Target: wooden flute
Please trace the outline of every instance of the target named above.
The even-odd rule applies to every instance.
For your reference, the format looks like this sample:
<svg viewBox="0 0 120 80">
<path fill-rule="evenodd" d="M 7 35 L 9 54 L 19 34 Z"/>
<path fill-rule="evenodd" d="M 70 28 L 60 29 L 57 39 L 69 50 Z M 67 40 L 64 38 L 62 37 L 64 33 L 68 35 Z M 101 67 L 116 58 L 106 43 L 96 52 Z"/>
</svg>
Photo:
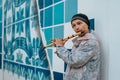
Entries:
<svg viewBox="0 0 120 80">
<path fill-rule="evenodd" d="M 81 32 L 74 34 L 65 38 L 63 38 L 63 40 L 67 40 L 72 38 L 81 34 Z M 54 45 L 52 42 L 51 44 L 49 44 L 43 47 L 44 49 L 50 47 Z"/>
</svg>

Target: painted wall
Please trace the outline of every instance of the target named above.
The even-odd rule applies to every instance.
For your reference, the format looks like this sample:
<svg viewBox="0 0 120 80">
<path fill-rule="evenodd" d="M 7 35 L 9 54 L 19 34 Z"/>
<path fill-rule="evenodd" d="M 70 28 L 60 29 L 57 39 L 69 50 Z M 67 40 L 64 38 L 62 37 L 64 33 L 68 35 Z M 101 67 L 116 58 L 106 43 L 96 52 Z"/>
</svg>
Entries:
<svg viewBox="0 0 120 80">
<path fill-rule="evenodd" d="M 48 79 L 49 80 L 50 78 L 53 80 L 62 80 L 66 66 L 65 63 L 54 54 L 56 48 L 52 47 L 48 48 L 44 51 L 43 49 L 42 51 L 43 45 L 43 44 L 46 45 L 50 43 L 50 39 L 54 38 L 54 39 L 58 38 L 62 38 L 70 35 L 74 33 L 70 24 L 70 20 L 72 16 L 76 13 L 81 12 L 86 13 L 90 18 L 91 25 L 91 29 L 96 30 L 96 27 L 94 27 L 94 22 L 96 18 L 91 14 L 89 10 L 94 8 L 95 7 L 90 7 L 93 3 L 92 1 L 90 5 L 85 6 L 83 3 L 86 4 L 84 1 L 74 0 L 50 0 L 49 2 L 46 0 L 36 0 L 36 4 L 34 0 L 17 0 L 11 1 L 8 0 L 4 1 L 4 46 L 4 79 L 6 80 L 9 78 L 5 77 L 6 75 L 10 77 L 9 80 L 15 79 L 17 80 L 22 79 L 20 80 L 29 79 L 40 79 L 44 80 Z M 71 49 L 72 45 L 72 43 L 70 39 L 66 44 L 65 46 L 69 49 Z M 37 12 L 35 11 L 38 11 L 38 15 L 37 17 Z M 46 74 L 47 71 L 50 74 Z M 37 23 L 39 20 L 39 24 Z M 46 67 L 44 66 L 49 65 Z M 44 77 L 49 76 L 46 78 Z M 89 0 L 88 3 L 90 3 Z M 68 45 L 71 44 L 71 46 Z M 46 54 L 46 55 L 43 54 L 47 53 Z M 23 44 L 25 45 L 20 45 Z"/>
<path fill-rule="evenodd" d="M 2 0 L 0 0 L 0 80 L 2 80 L 3 76 L 2 69 L 2 62 L 3 64 L 2 59 L 2 47 L 3 49 L 2 44 L 2 39 L 3 41 L 2 32 Z"/>
<path fill-rule="evenodd" d="M 71 18 L 74 14 L 78 13 L 78 6 L 79 8 L 78 0 L 49 0 L 49 2 L 46 1 L 48 0 L 37 0 L 38 9 L 39 21 L 40 26 L 42 31 L 40 32 L 44 34 L 42 37 L 44 37 L 45 40 L 43 40 L 44 45 L 51 44 L 50 39 L 54 39 L 66 37 L 73 34 L 74 32 L 71 26 L 70 22 Z M 58 58 L 54 52 L 55 52 L 55 48 L 54 47 L 50 47 L 46 49 L 48 51 L 48 55 L 52 57 L 50 57 L 52 67 L 53 79 L 56 80 L 63 80 L 63 75 L 65 71 L 66 64 L 59 58 Z M 71 49 L 72 46 L 72 43 L 70 39 L 65 45 L 68 49 Z M 93 16 L 90 20 L 91 26 L 90 26 L 94 31 L 94 18 Z M 69 45 L 70 43 L 71 45 Z M 50 34 L 51 33 L 53 34 Z"/>
<path fill-rule="evenodd" d="M 50 63 L 47 57 L 48 57 L 45 50 L 44 51 L 43 46 L 42 39 L 38 22 L 38 17 L 37 12 L 36 1 L 34 0 L 4 0 L 4 38 L 4 58 L 3 62 L 4 62 L 3 66 L 4 72 L 4 80 L 50 80 L 51 78 L 51 68 Z"/>
<path fill-rule="evenodd" d="M 4 71 L 4 80 L 17 80 L 24 80 L 29 79 L 29 80 L 33 79 L 38 80 L 63 80 L 64 73 L 66 64 L 54 54 L 55 50 L 55 48 L 54 47 L 50 47 L 44 50 L 42 49 L 44 45 L 49 44 L 51 38 L 60 38 L 68 36 L 74 33 L 74 32 L 71 27 L 70 22 L 71 16 L 76 13 L 84 13 L 88 15 L 90 19 L 91 25 L 91 29 L 93 29 L 98 37 L 100 41 L 101 45 L 101 52 L 102 56 L 101 61 L 102 61 L 101 70 L 101 80 L 118 80 L 120 71 L 119 56 L 120 56 L 118 51 L 120 47 L 120 42 L 119 44 L 120 39 L 119 36 L 120 32 L 119 23 L 119 19 L 120 15 L 119 6 L 120 1 L 118 0 L 49 0 L 49 2 L 46 0 L 33 0 L 4 0 L 3 4 L 4 10 L 4 29 L 4 60 L 3 58 L 4 63 L 3 65 Z M 70 40 L 64 45 L 69 49 L 71 49 L 72 45 L 71 40 Z M 1 80 L 2 71 L 0 69 L 0 80 Z M 0 24 L 3 23 L 1 19 Z M 1 39 L 2 39 L 2 35 L 0 38 Z M 1 51 L 0 55 L 2 55 Z M 1 6 L 0 9 L 2 8 Z M 25 45 L 20 45 L 23 44 Z"/>
<path fill-rule="evenodd" d="M 3 67 L 4 69 L 4 80 L 10 79 L 11 80 L 15 79 L 18 80 L 20 79 L 23 80 L 27 79 L 32 80 L 32 79 L 39 80 L 39 79 L 46 80 L 63 80 L 64 71 L 66 66 L 65 63 L 54 54 L 56 48 L 52 47 L 51 47 L 45 50 L 43 48 L 43 44 L 45 45 L 50 43 L 50 39 L 55 38 L 62 38 L 71 34 L 72 34 L 72 30 L 70 23 L 71 18 L 76 12 L 77 14 L 78 6 L 78 0 L 64 0 L 66 1 L 58 0 L 53 0 L 55 1 L 50 0 L 49 2 L 45 0 L 18 0 L 14 0 L 8 1 L 10 0 L 5 0 L 4 3 L 4 58 L 3 62 L 4 62 Z M 91 25 L 91 29 L 94 29 L 94 19 L 90 19 Z M 71 49 L 71 47 L 67 46 L 67 45 L 65 46 L 69 48 L 67 49 Z M 72 44 L 69 40 L 68 43 Z M 71 30 L 68 30 L 68 28 L 71 28 Z M 71 3 L 72 4 L 74 5 L 72 7 Z M 9 77 L 5 77 L 6 75 Z"/>
<path fill-rule="evenodd" d="M 71 26 L 67 26 L 70 21 L 72 15 L 76 13 L 77 13 L 77 6 L 78 8 L 77 1 L 79 0 L 49 0 L 49 2 L 46 0 L 37 0 L 38 12 L 39 18 L 39 22 L 41 29 L 41 33 L 43 33 L 43 36 L 42 37 L 44 38 L 43 42 L 45 46 L 46 45 L 51 43 L 50 40 L 53 39 L 62 38 L 66 36 L 67 34 L 65 33 L 69 30 L 66 27 L 70 27 L 71 29 Z M 48 54 L 50 57 L 51 64 L 52 70 L 51 70 L 53 74 L 53 79 L 56 80 L 63 80 L 64 73 L 65 69 L 65 64 L 62 60 L 58 58 L 54 52 L 55 52 L 55 48 L 54 47 L 50 47 L 46 49 L 48 52 Z M 68 31 L 72 32 L 71 31 L 71 30 Z M 71 5 L 72 4 L 74 5 Z"/>
</svg>

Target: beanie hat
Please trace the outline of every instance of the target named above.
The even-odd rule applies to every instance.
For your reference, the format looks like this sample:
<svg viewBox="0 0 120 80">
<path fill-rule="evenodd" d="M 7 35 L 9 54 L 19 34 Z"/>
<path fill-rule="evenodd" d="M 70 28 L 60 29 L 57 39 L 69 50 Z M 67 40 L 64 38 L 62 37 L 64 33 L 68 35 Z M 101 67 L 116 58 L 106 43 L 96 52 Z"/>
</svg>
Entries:
<svg viewBox="0 0 120 80">
<path fill-rule="evenodd" d="M 72 20 L 73 21 L 77 19 L 84 21 L 88 26 L 89 29 L 90 23 L 87 16 L 85 14 L 79 13 L 77 14 L 76 14 L 72 17 L 71 22 L 72 24 Z"/>
</svg>

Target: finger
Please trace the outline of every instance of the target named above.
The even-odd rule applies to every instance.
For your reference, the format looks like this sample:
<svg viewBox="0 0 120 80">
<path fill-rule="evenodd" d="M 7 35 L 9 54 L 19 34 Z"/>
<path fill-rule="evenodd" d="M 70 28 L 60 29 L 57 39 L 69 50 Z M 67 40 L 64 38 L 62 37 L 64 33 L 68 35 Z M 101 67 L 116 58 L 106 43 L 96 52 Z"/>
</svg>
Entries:
<svg viewBox="0 0 120 80">
<path fill-rule="evenodd" d="M 64 42 L 65 43 L 68 39 L 64 39 L 63 43 Z"/>
<path fill-rule="evenodd" d="M 54 47 L 56 47 L 56 43 L 54 42 L 52 43 Z"/>
<path fill-rule="evenodd" d="M 55 42 L 56 40 L 55 39 L 51 39 L 51 42 Z"/>
<path fill-rule="evenodd" d="M 59 38 L 58 40 L 60 41 L 64 41 L 63 38 Z"/>
</svg>

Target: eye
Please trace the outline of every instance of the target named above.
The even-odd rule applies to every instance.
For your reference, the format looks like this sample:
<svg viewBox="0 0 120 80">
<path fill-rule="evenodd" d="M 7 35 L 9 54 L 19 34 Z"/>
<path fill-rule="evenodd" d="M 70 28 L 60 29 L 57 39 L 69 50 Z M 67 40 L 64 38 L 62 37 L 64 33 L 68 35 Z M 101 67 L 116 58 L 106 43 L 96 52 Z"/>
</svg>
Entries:
<svg viewBox="0 0 120 80">
<path fill-rule="evenodd" d="M 75 24 L 73 24 L 72 27 L 73 29 L 75 26 Z"/>
<path fill-rule="evenodd" d="M 81 23 L 82 22 L 77 22 L 77 25 L 80 25 Z"/>
</svg>

